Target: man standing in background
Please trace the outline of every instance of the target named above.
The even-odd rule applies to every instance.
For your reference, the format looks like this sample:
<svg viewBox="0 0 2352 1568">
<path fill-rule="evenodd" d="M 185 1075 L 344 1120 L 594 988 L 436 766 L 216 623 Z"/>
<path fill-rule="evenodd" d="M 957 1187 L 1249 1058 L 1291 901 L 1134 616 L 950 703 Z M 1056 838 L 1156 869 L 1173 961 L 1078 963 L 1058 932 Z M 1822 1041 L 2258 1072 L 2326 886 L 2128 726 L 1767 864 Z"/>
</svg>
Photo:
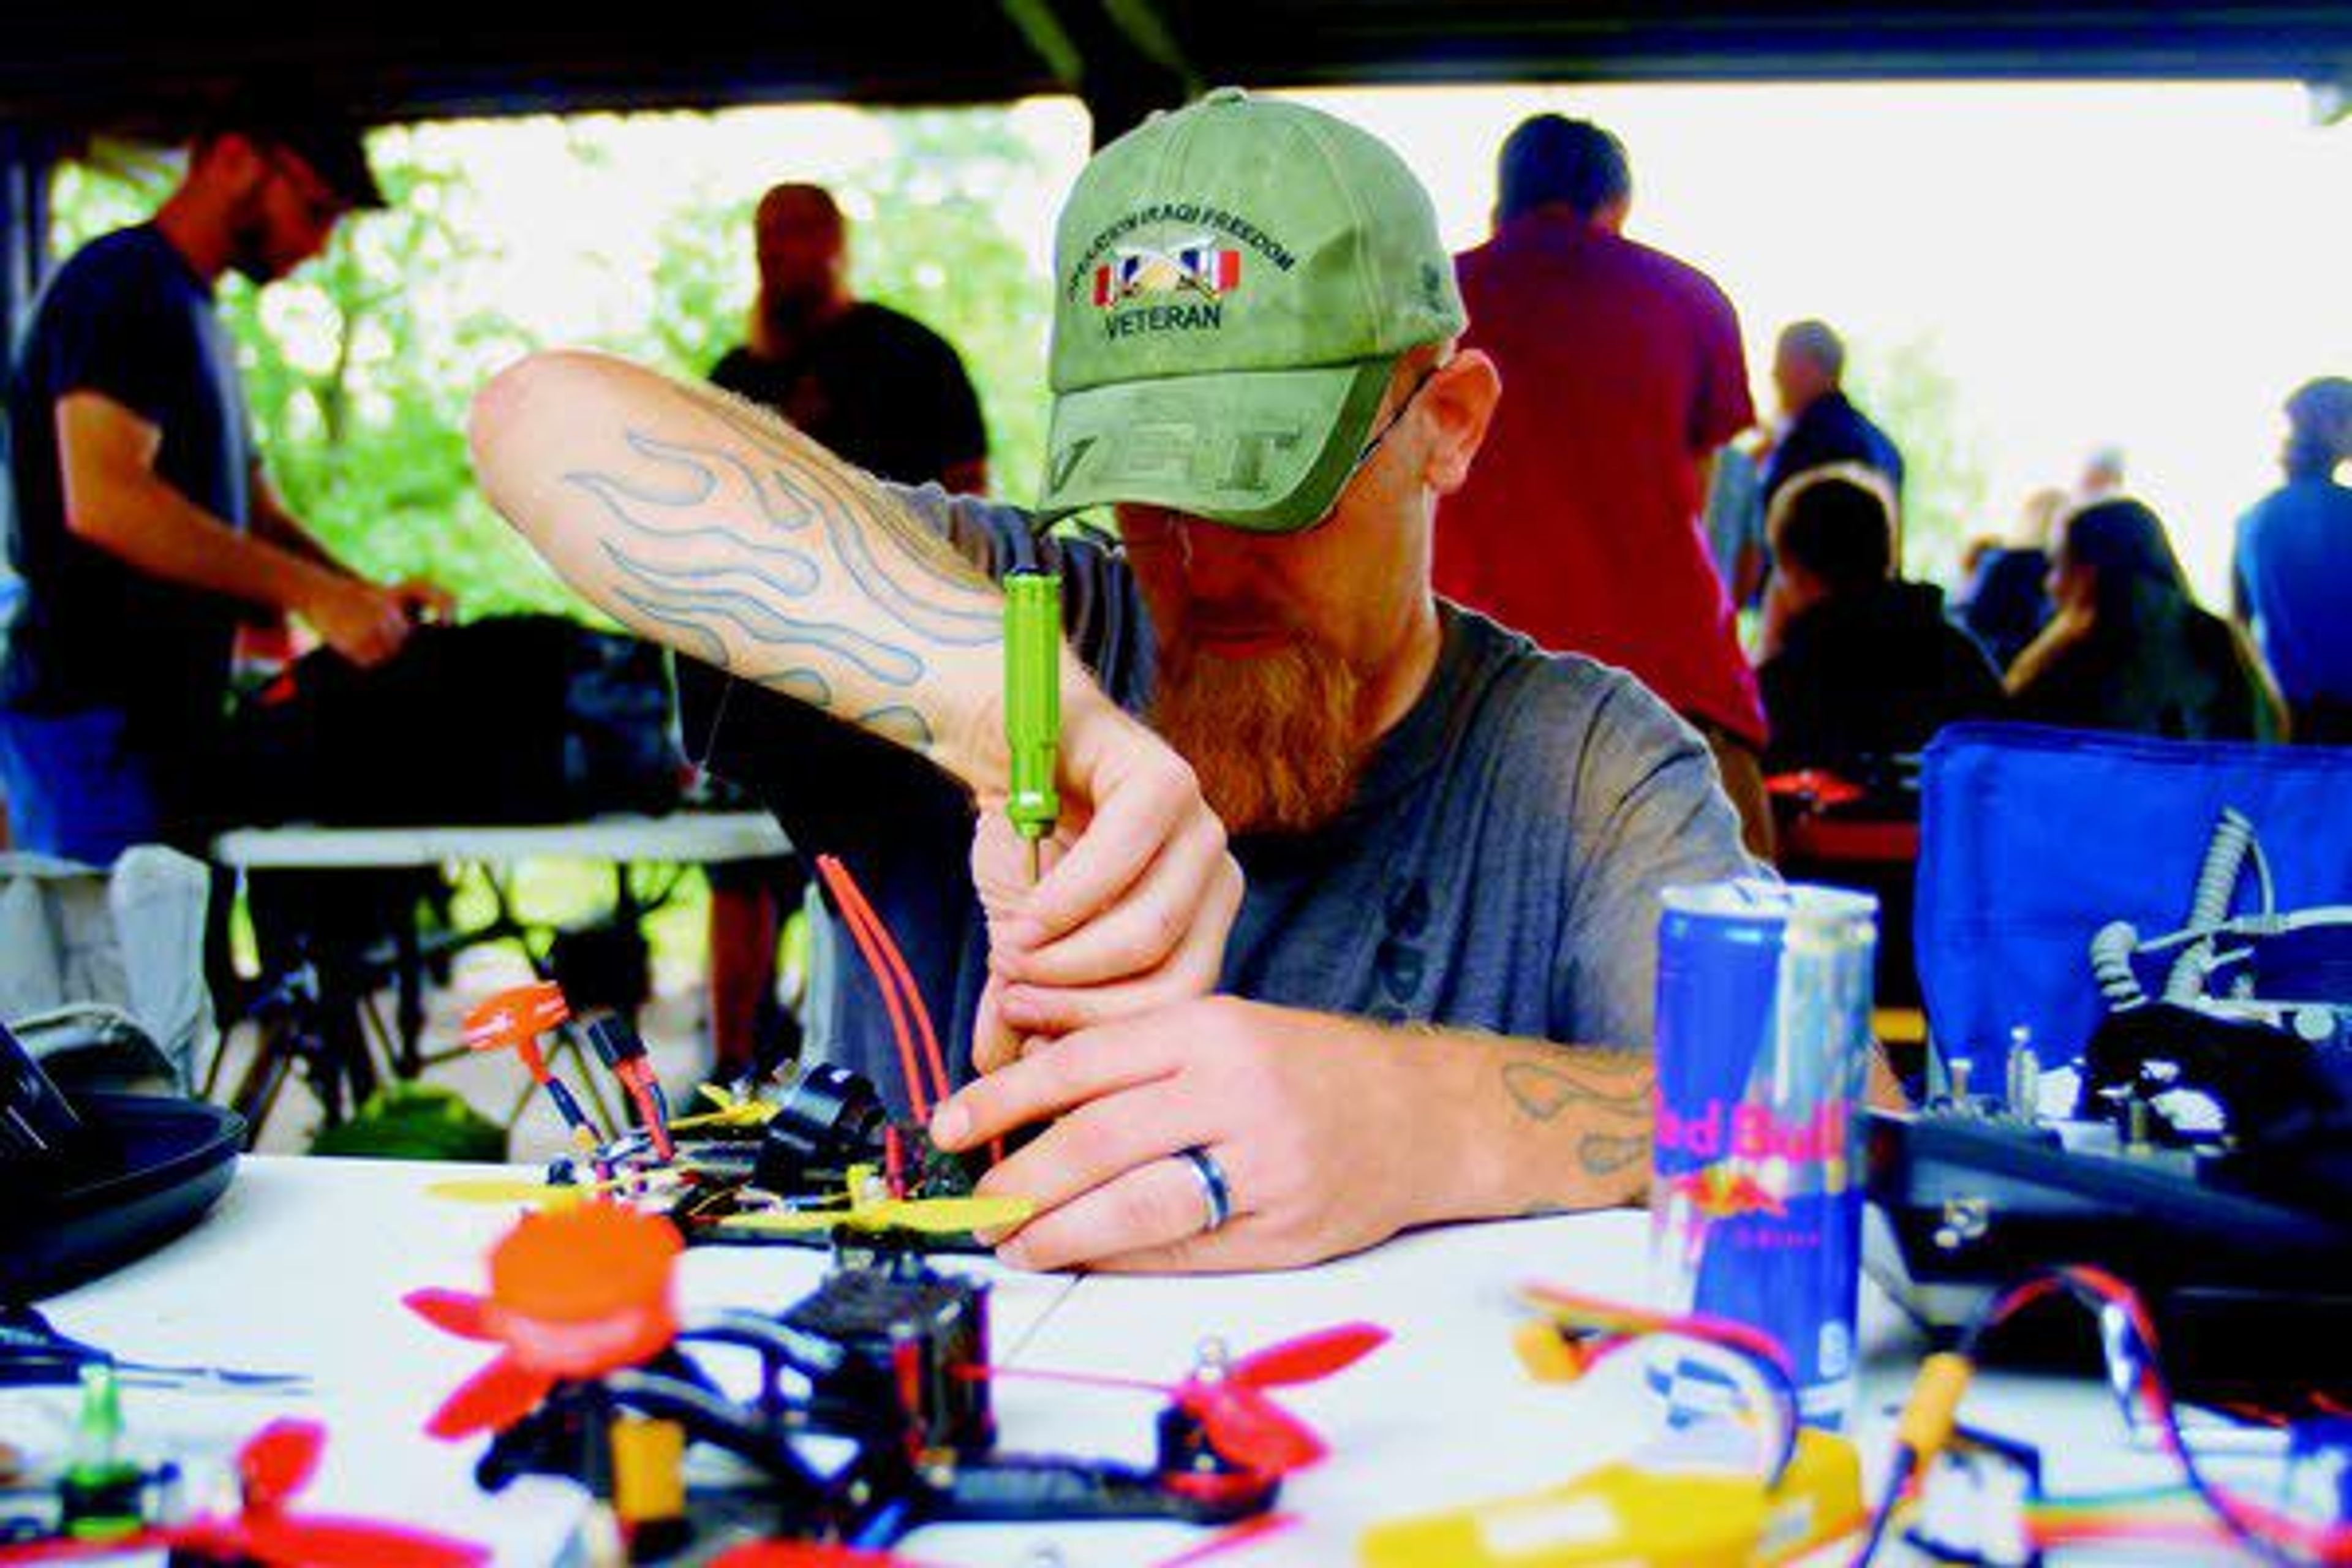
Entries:
<svg viewBox="0 0 2352 1568">
<path fill-rule="evenodd" d="M 915 486 L 935 481 L 952 493 L 983 494 L 987 488 L 987 439 L 980 405 L 957 352 L 935 331 L 903 313 L 856 297 L 850 287 L 846 222 L 829 191 L 811 184 L 781 184 L 763 195 L 754 219 L 760 282 L 745 343 L 729 352 L 710 373 L 715 384 L 778 413 L 832 451 L 880 478 Z M 788 1054 L 796 1042 L 793 1019 L 775 1002 L 778 939 L 784 910 L 799 902 L 807 883 L 807 870 L 796 857 L 708 868 L 711 895 L 709 977 L 715 1078 L 732 1079 L 752 1068 L 773 1036 L 769 1058 Z M 704 732 L 714 685 L 705 666 L 682 660 L 677 667 L 680 702 L 691 733 Z M 891 747 L 877 745 L 862 754 L 868 764 L 887 771 L 905 765 Z M 795 710 L 792 723 L 830 731 L 836 723 L 811 710 Z"/>
<path fill-rule="evenodd" d="M 1847 398 L 1841 385 L 1847 351 L 1840 335 L 1823 321 L 1808 320 L 1789 325 L 1779 337 L 1772 369 L 1777 395 L 1786 423 L 1765 462 L 1764 487 L 1767 507 L 1781 488 L 1800 473 L 1841 463 L 1855 463 L 1884 475 L 1899 505 L 1905 466 L 1894 441 Z"/>
<path fill-rule="evenodd" d="M 2284 405 L 2289 428 L 2281 458 L 2285 483 L 2250 509 L 2238 524 L 2232 576 L 2235 614 L 2253 633 L 2288 704 L 2294 740 L 2327 744 L 2352 744 L 2352 489 L 2336 480 L 2336 470 L 2352 458 L 2352 380 L 2331 376 L 2306 383 Z"/>
<path fill-rule="evenodd" d="M 231 268 L 265 286 L 320 252 L 347 212 L 384 205 L 354 127 L 251 109 L 195 140 L 184 177 L 150 221 L 97 238 L 68 260 L 42 292 L 8 376 L 8 565 L 20 582 L 0 657 L 0 765 L 17 847 L 103 866 L 133 843 L 163 841 L 202 855 L 215 822 L 203 793 L 222 740 L 236 625 L 250 606 L 298 615 L 332 648 L 362 665 L 380 662 L 399 649 L 416 613 L 446 608 L 446 595 L 423 583 L 378 587 L 337 563 L 291 514 L 262 472 L 231 342 L 215 311 L 214 286 Z"/>
<path fill-rule="evenodd" d="M 1752 850 L 1769 856 L 1771 823 L 1759 762 L 1766 727 L 1754 678 L 1738 642 L 1733 609 L 1699 526 L 1713 453 L 1754 420 L 1736 312 L 1721 290 L 1696 268 L 1622 236 L 1632 196 L 1629 162 L 1619 140 L 1600 127 L 1547 113 L 1522 122 L 1500 150 L 1495 236 L 1456 260 L 1470 323 L 1463 342 L 1493 357 L 1507 389 L 1475 470 L 1442 508 L 1434 544 L 1434 584 L 1440 595 L 1485 612 L 1549 648 L 1583 653 L 1629 669 L 1707 739 Z"/>
</svg>

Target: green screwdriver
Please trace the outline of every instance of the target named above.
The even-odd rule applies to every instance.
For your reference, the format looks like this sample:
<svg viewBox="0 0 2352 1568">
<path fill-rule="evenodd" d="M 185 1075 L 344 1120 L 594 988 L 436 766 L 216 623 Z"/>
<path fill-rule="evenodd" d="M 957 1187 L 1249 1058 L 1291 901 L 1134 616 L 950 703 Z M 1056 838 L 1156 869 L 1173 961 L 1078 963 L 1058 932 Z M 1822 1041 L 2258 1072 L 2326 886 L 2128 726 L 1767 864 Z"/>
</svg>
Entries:
<svg viewBox="0 0 2352 1568">
<path fill-rule="evenodd" d="M 1021 569 L 1004 577 L 1005 726 L 1010 755 L 1010 791 L 1006 813 L 1018 833 L 1029 842 L 1030 883 L 1039 880 L 1043 841 L 1053 832 L 1060 812 L 1055 780 L 1059 724 L 1059 657 L 1061 647 L 1061 581 L 1055 574 Z"/>
</svg>

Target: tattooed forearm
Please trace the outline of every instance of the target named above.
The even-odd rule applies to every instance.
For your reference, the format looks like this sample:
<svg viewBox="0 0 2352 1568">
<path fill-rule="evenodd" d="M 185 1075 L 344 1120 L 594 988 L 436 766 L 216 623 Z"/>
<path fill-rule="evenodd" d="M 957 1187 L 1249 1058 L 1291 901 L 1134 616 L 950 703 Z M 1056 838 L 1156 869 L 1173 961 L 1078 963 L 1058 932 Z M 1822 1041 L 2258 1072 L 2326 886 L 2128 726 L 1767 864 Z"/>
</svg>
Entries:
<svg viewBox="0 0 2352 1568">
<path fill-rule="evenodd" d="M 858 726 L 877 735 L 918 751 L 929 752 L 936 738 L 928 721 L 914 709 L 903 706 L 892 706 L 860 714 L 854 721 Z"/>
<path fill-rule="evenodd" d="M 624 429 L 622 464 L 614 468 L 569 467 L 562 484 L 590 498 L 609 526 L 594 529 L 591 550 L 604 568 L 581 582 L 613 613 L 712 665 L 832 711 L 889 739 L 931 753 L 950 715 L 931 684 L 943 658 L 958 654 L 968 683 L 1001 638 L 1001 598 L 981 573 L 895 499 L 789 428 L 713 391 L 677 388 L 698 413 L 711 416 L 705 442 Z"/>
<path fill-rule="evenodd" d="M 833 471 L 808 466 L 807 453 L 794 450 L 790 437 L 763 414 L 712 389 L 703 389 L 700 401 L 730 429 L 772 460 L 787 466 L 771 471 L 775 484 L 793 499 L 793 514 L 799 525 L 814 515 L 834 531 L 836 548 L 854 540 L 856 561 L 844 554 L 853 573 L 865 566 L 859 579 L 882 605 L 914 628 L 952 642 L 959 635 L 983 642 L 997 634 L 998 621 L 993 611 L 969 604 L 968 596 L 980 584 L 979 574 L 943 540 L 895 505 L 866 505 Z M 836 532 L 850 512 L 862 512 L 892 547 L 896 563 L 946 593 L 940 599 L 926 599 L 886 575 L 861 535 Z M 920 618 L 943 623 L 928 628 L 916 624 Z"/>
</svg>

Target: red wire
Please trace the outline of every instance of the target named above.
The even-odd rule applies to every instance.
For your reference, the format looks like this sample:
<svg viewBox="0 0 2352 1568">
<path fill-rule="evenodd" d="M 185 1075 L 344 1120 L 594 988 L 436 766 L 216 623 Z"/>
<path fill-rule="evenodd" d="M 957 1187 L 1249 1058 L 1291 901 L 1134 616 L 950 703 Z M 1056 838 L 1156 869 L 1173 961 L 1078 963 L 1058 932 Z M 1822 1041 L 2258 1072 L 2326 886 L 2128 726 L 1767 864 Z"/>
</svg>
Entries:
<svg viewBox="0 0 2352 1568">
<path fill-rule="evenodd" d="M 2156 1426 L 2168 1457 L 2180 1466 L 2192 1485 L 2229 1526 L 2244 1536 L 2273 1547 L 2283 1542 L 2290 1549 L 2326 1563 L 2352 1563 L 2352 1530 L 2341 1525 L 2315 1525 L 2251 1500 L 2202 1477 L 2180 1434 L 2177 1412 L 2160 1372 L 2159 1350 L 2151 1321 L 2139 1297 L 2125 1281 L 2106 1270 L 2081 1264 L 2063 1270 L 2063 1282 L 2073 1283 L 2126 1313 L 2144 1354 L 2133 1390 Z M 2037 1299 L 2062 1282 L 2059 1276 L 2045 1276 L 2015 1293 L 1999 1315 L 2005 1318 L 2028 1300 Z"/>
<path fill-rule="evenodd" d="M 931 1071 L 931 1092 L 941 1100 L 950 1093 L 949 1078 L 930 1016 L 899 948 L 845 866 L 835 858 L 823 857 L 831 862 L 837 876 L 836 895 L 846 908 L 853 908 L 870 930 L 884 961 L 902 991 L 920 1036 L 925 1060 Z M 910 1100 L 917 1098 L 909 1064 Z M 928 1118 L 928 1111 L 918 1100 L 918 1114 Z"/>
<path fill-rule="evenodd" d="M 944 1100 L 950 1093 L 950 1083 L 932 1021 L 902 953 L 887 928 L 845 868 L 843 874 L 845 886 L 871 928 L 887 962 L 891 965 L 913 1016 L 923 1046 L 924 1058 L 931 1072 L 931 1091 L 938 1100 Z"/>
<path fill-rule="evenodd" d="M 821 876 L 833 892 L 852 935 L 885 1000 L 911 1107 L 918 1117 L 929 1121 L 929 1108 L 901 1000 L 891 972 L 877 951 L 874 934 L 868 931 L 861 916 L 862 904 L 844 866 L 831 855 L 819 855 L 816 863 Z"/>
</svg>

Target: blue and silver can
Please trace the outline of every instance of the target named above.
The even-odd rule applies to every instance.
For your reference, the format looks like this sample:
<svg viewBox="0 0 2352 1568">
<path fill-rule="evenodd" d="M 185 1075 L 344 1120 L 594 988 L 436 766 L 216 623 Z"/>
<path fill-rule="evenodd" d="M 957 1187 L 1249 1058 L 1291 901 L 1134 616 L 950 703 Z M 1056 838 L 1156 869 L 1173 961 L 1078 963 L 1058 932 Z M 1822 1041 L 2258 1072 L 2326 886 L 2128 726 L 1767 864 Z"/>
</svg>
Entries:
<svg viewBox="0 0 2352 1568">
<path fill-rule="evenodd" d="M 1770 1334 L 1790 1354 L 1805 1421 L 1835 1431 L 1846 1426 L 1853 1399 L 1863 1196 L 1859 1108 L 1868 1075 L 1876 901 L 1868 893 L 1748 879 L 1664 889 L 1657 974 L 1652 1293 L 1660 1308 L 1730 1319 Z M 1671 1388 L 1684 1381 L 1665 1363 Z"/>
</svg>

